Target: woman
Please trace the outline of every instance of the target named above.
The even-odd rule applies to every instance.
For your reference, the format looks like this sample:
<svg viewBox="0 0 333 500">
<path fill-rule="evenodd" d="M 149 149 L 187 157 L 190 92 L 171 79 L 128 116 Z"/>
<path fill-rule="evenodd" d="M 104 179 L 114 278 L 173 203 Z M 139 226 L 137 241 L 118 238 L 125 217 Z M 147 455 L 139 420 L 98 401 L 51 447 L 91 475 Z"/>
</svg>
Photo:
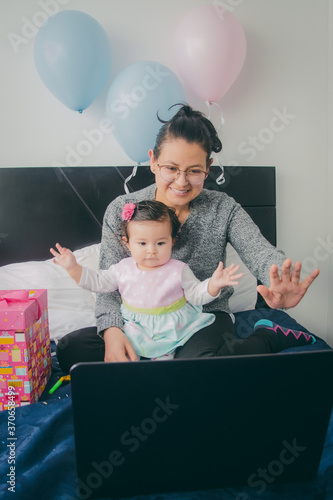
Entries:
<svg viewBox="0 0 333 500">
<path fill-rule="evenodd" d="M 226 245 L 229 241 L 252 273 L 263 283 L 258 290 L 271 308 L 290 308 L 296 306 L 305 294 L 309 286 L 319 274 L 319 270 L 315 270 L 300 283 L 301 264 L 296 262 L 291 273 L 291 260 L 269 243 L 261 234 L 258 228 L 240 205 L 224 193 L 202 189 L 212 161 L 211 153 L 221 151 L 222 145 L 211 122 L 200 113 L 187 106 L 182 106 L 173 118 L 161 127 L 154 149 L 149 151 L 150 169 L 155 175 L 156 184 L 129 195 L 120 196 L 108 206 L 104 218 L 100 259 L 100 269 L 106 269 L 130 254 L 121 241 L 120 214 L 125 203 L 136 203 L 144 200 L 155 199 L 173 208 L 182 224 L 180 233 L 171 256 L 188 264 L 201 282 L 212 275 L 220 260 L 225 261 Z M 57 355 L 62 369 L 67 372 L 74 363 L 81 361 L 104 361 L 108 362 L 136 360 L 137 356 L 130 342 L 122 331 L 123 324 L 120 312 L 121 300 L 118 292 L 98 295 L 96 307 L 97 329 L 90 328 L 69 334 L 58 342 Z M 206 356 L 219 356 L 231 354 L 276 352 L 282 347 L 270 345 L 276 341 L 274 336 L 261 335 L 260 328 L 249 339 L 230 342 L 234 335 L 233 319 L 229 309 L 228 300 L 233 290 L 227 286 L 217 299 L 204 307 L 204 311 L 215 313 L 216 320 L 212 325 L 198 332 L 182 347 L 177 350 L 176 357 L 180 358 Z"/>
</svg>

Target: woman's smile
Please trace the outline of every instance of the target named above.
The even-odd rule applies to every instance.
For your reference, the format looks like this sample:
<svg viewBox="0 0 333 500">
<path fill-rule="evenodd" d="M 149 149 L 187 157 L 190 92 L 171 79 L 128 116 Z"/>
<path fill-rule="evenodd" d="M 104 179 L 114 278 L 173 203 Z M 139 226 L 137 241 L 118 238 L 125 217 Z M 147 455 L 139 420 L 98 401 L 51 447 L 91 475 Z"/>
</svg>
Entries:
<svg viewBox="0 0 333 500">
<path fill-rule="evenodd" d="M 191 189 L 192 188 L 185 190 L 181 190 L 171 186 L 169 186 L 169 189 L 177 196 L 186 196 L 187 194 Z"/>
</svg>

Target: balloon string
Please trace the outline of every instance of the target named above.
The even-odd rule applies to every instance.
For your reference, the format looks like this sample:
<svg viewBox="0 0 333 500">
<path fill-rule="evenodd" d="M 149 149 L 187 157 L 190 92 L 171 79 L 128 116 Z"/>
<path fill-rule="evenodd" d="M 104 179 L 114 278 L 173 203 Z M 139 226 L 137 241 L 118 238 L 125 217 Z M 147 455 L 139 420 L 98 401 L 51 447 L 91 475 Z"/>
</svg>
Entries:
<svg viewBox="0 0 333 500">
<path fill-rule="evenodd" d="M 219 176 L 215 181 L 217 185 L 221 185 L 225 182 L 224 167 L 219 160 L 217 155 L 214 152 L 213 156 L 221 170 L 221 174 Z"/>
<path fill-rule="evenodd" d="M 130 192 L 127 186 L 127 183 L 136 175 L 138 166 L 140 166 L 140 162 L 138 162 L 133 168 L 132 173 L 125 179 L 124 184 L 124 189 L 126 194 L 130 194 L 128 193 Z"/>
<path fill-rule="evenodd" d="M 213 105 L 220 109 L 220 120 L 221 122 L 218 128 L 217 127 L 217 132 L 219 132 L 219 131 L 223 125 L 224 125 L 225 121 L 223 117 L 222 110 L 221 106 L 216 102 L 205 101 L 206 104 L 208 108 L 208 117 L 206 118 L 210 119 L 211 115 L 212 107 Z"/>
<path fill-rule="evenodd" d="M 222 126 L 224 125 L 225 121 L 222 114 L 222 110 L 221 106 L 217 103 L 215 102 L 205 101 L 208 108 L 208 120 L 211 117 L 212 105 L 214 105 L 219 108 L 220 112 L 220 117 L 221 123 L 217 129 L 216 130 L 217 134 L 218 134 Z M 221 174 L 220 175 L 215 181 L 219 186 L 225 182 L 224 170 L 224 167 L 219 160 L 217 155 L 214 152 L 213 156 L 221 170 Z"/>
<path fill-rule="evenodd" d="M 65 172 L 61 167 L 56 167 L 56 172 L 59 172 L 61 175 L 65 180 L 73 191 L 83 205 L 89 214 L 95 222 L 100 229 L 102 229 L 102 225 L 90 208 L 84 200 L 78 191 L 68 177 Z"/>
<path fill-rule="evenodd" d="M 211 103 L 207 100 L 206 99 L 205 103 L 208 109 L 208 114 L 207 119 L 210 120 L 211 116 L 211 112 L 212 108 Z"/>
</svg>

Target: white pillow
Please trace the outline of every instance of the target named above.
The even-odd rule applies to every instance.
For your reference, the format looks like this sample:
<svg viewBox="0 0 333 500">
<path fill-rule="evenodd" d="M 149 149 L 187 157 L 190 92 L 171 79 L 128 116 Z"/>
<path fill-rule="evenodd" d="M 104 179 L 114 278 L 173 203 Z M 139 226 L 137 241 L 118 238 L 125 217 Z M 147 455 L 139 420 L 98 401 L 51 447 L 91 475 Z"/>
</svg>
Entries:
<svg viewBox="0 0 333 500">
<path fill-rule="evenodd" d="M 33 261 L 6 265 L 0 268 L 0 286 L 1 290 L 12 289 L 26 289 L 43 288 L 48 290 L 48 306 L 50 333 L 51 339 L 56 341 L 68 333 L 82 328 L 96 325 L 95 316 L 95 294 L 83 289 L 76 284 L 63 268 L 53 263 L 51 259 L 44 261 Z M 226 266 L 232 263 L 239 264 L 244 275 L 241 279 L 239 285 L 235 287 L 235 291 L 229 302 L 232 312 L 254 309 L 257 297 L 256 286 L 256 279 L 245 266 L 232 246 L 228 244 Z M 100 244 L 95 244 L 73 252 L 77 259 L 78 263 L 91 269 L 98 270 Z"/>
<path fill-rule="evenodd" d="M 244 273 L 244 275 L 240 280 L 239 285 L 234 287 L 234 292 L 229 301 L 230 310 L 234 313 L 254 309 L 257 301 L 257 280 L 245 265 L 234 248 L 228 243 L 226 249 L 227 254 L 226 257 L 226 267 L 233 263 L 236 265 L 240 264 L 240 272 Z"/>
<path fill-rule="evenodd" d="M 46 261 L 33 261 L 6 265 L 0 268 L 0 287 L 2 290 L 11 289 L 32 289 L 37 288 L 47 289 L 48 293 L 48 309 L 50 333 L 51 339 L 56 341 L 68 333 L 82 328 L 95 325 L 95 298 L 94 294 L 79 287 L 63 268 L 53 263 L 51 259 Z M 97 244 L 73 252 L 80 264 L 94 269 L 98 269 L 99 249 L 99 245 Z"/>
</svg>

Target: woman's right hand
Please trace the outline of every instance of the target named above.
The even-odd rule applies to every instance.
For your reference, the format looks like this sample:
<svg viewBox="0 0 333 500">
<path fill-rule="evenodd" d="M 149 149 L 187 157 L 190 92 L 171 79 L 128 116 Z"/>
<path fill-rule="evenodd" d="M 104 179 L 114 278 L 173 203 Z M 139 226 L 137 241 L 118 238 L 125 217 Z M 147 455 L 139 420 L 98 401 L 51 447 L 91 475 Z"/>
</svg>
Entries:
<svg viewBox="0 0 333 500">
<path fill-rule="evenodd" d="M 134 350 L 132 345 L 129 340 L 119 327 L 112 327 L 104 330 L 105 354 L 104 361 L 107 362 L 135 361 L 139 359 L 138 358 Z"/>
</svg>

